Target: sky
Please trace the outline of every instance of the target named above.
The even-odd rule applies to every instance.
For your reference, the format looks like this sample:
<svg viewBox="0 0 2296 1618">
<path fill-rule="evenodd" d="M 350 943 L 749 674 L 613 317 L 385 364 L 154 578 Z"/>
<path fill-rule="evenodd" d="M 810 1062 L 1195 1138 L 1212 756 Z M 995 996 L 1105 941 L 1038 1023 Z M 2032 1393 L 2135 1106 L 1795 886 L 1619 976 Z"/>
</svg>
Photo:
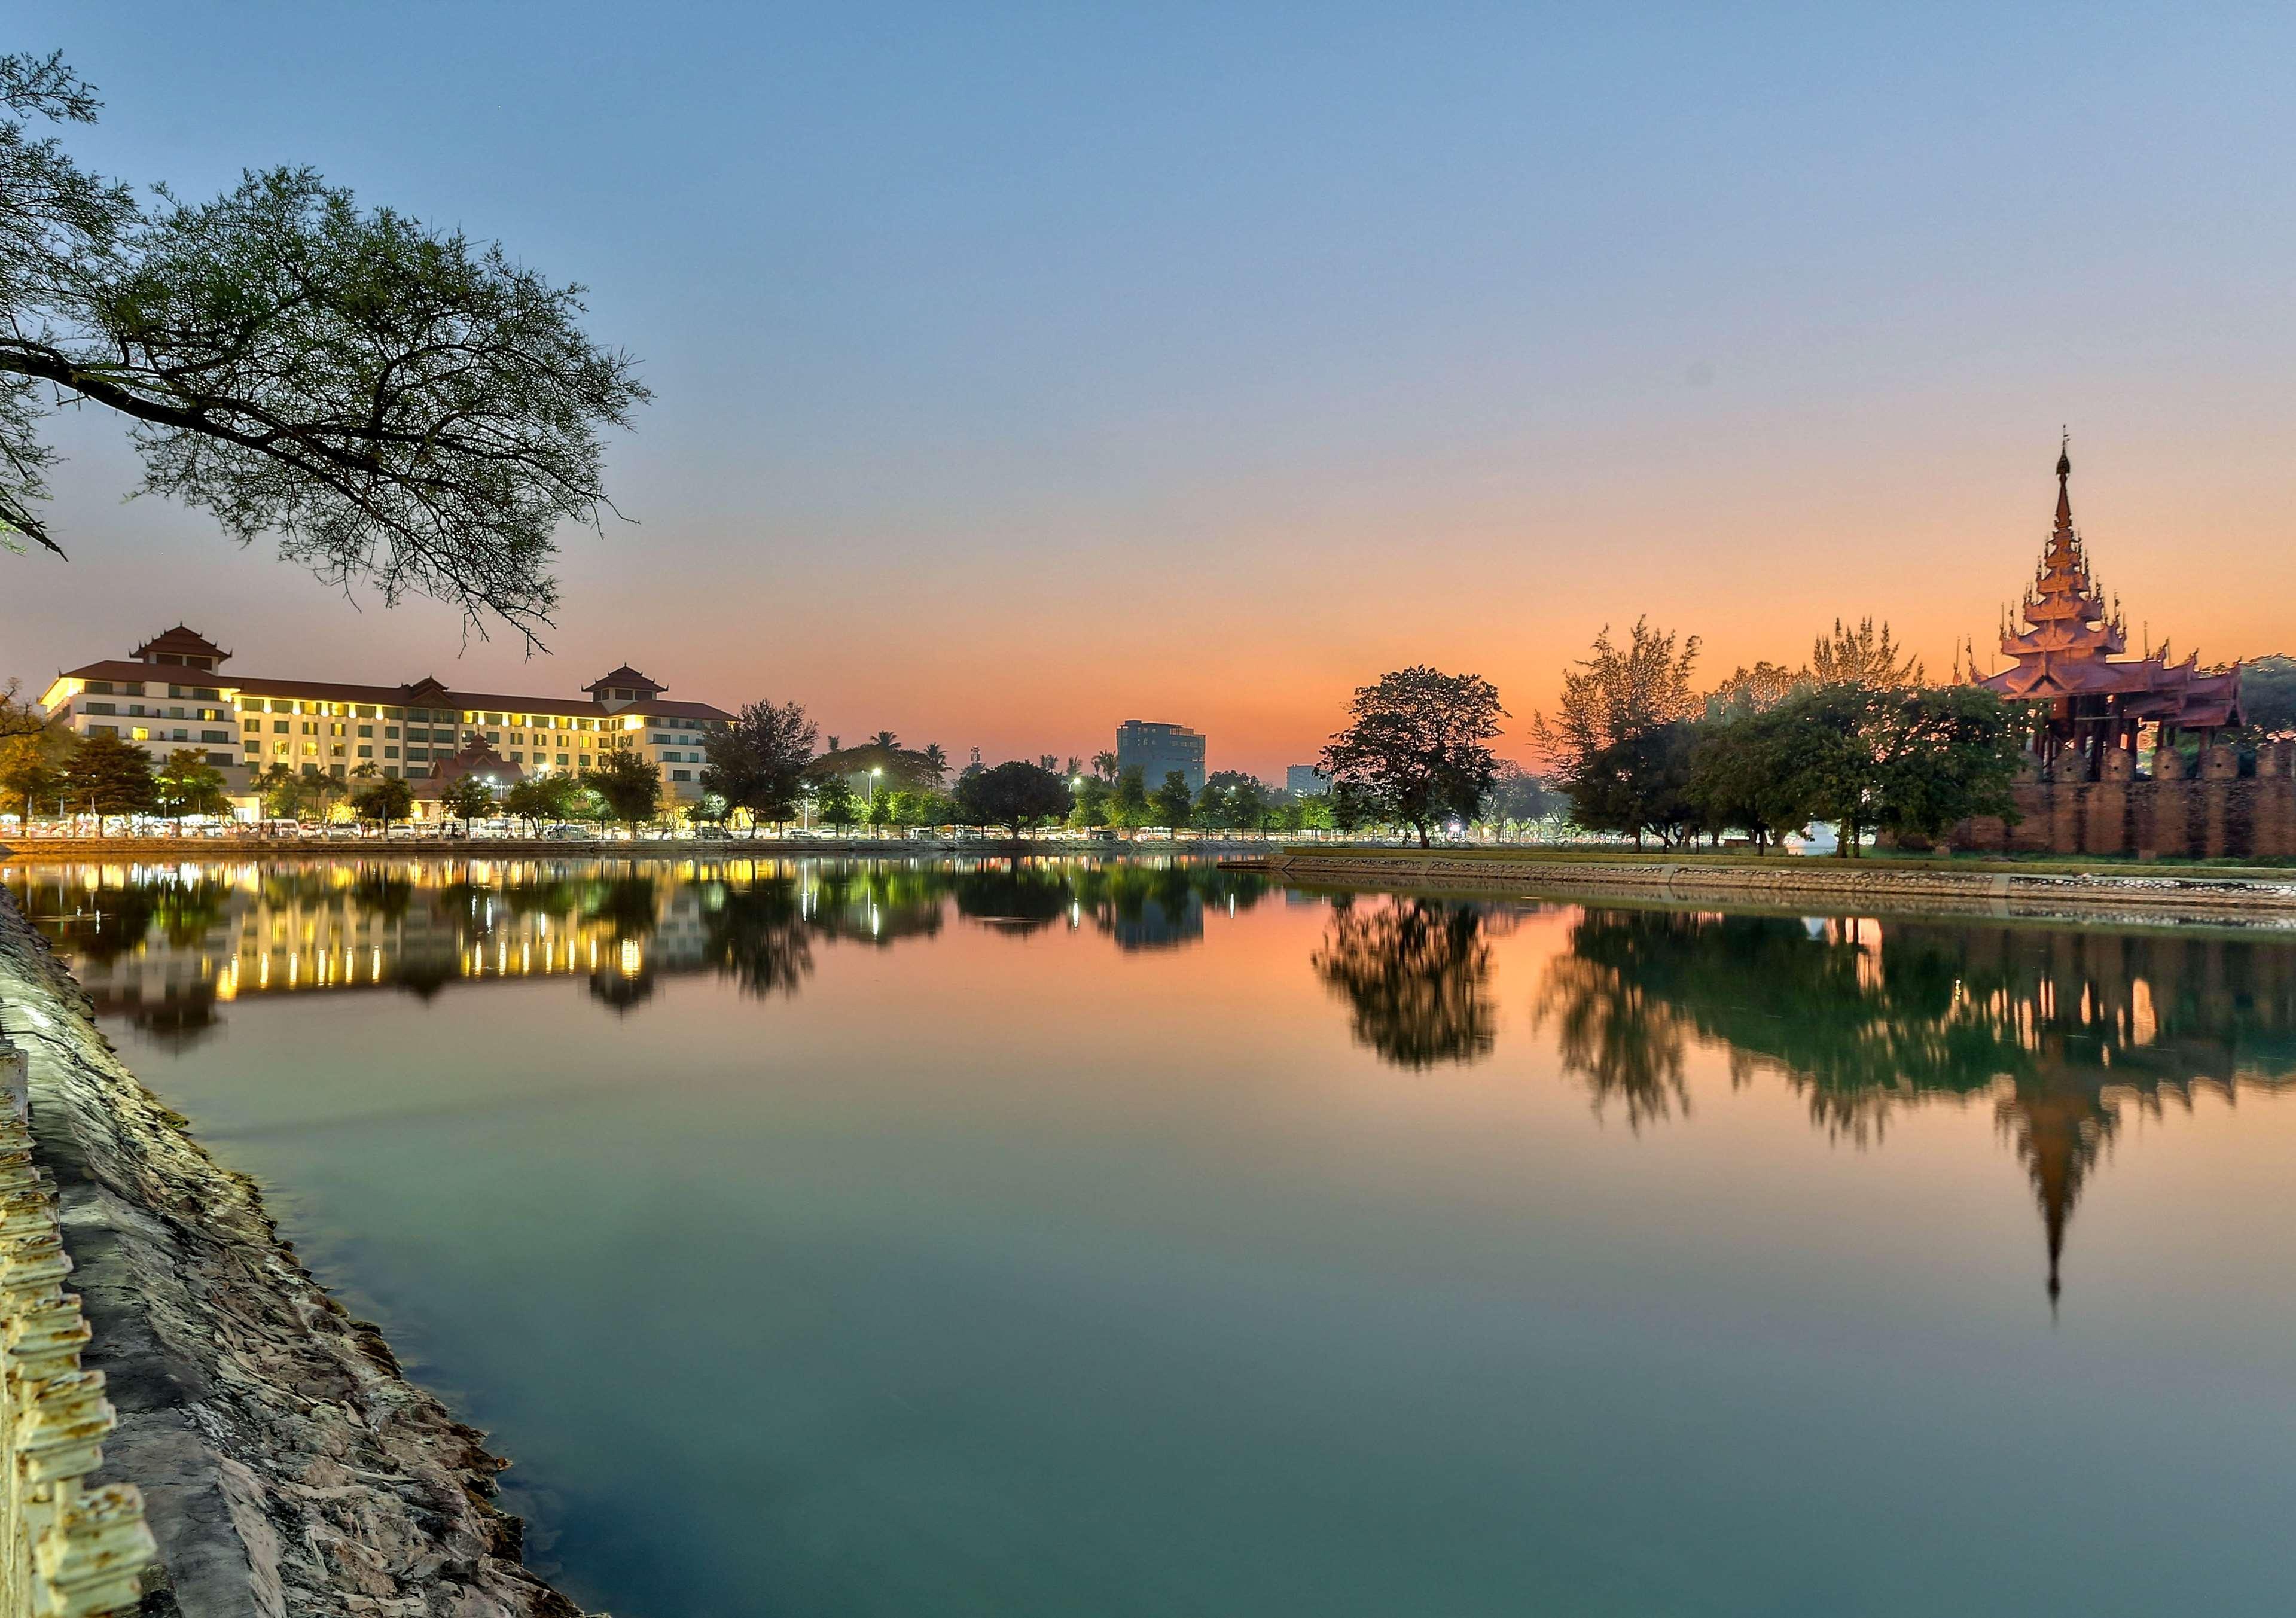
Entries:
<svg viewBox="0 0 2296 1618">
<path fill-rule="evenodd" d="M 1758 658 L 1797 664 L 1835 617 L 1881 616 L 1940 669 L 2029 579 L 2052 513 L 2059 429 L 2071 429 L 2076 519 L 2133 626 L 2213 660 L 2296 649 L 2292 404 L 2296 11 L 2283 7 L 1047 6 L 214 5 L 20 7 L 4 49 L 63 50 L 107 104 L 71 149 L 114 177 L 212 195 L 250 168 L 291 162 L 587 287 L 588 331 L 635 356 L 657 399 L 609 444 L 609 491 L 628 520 L 562 536 L 562 608 L 540 654 L 508 632 L 471 638 L 451 608 L 345 595 L 135 488 L 139 470 L 116 423 L 89 410 L 59 418 L 52 525 L 73 560 L 0 555 L 0 670 L 32 685 L 184 620 L 237 652 L 234 671 L 562 694 L 625 660 L 689 699 L 801 701 L 827 733 L 1004 757 L 1095 752 L 1124 718 L 1183 721 L 1208 734 L 1210 767 L 1272 774 L 1313 757 L 1356 687 L 1411 662 L 1483 674 L 1513 716 L 1502 752 L 1529 758 L 1529 722 L 1597 631 L 1637 619 L 1701 638 L 1707 684 Z"/>
</svg>

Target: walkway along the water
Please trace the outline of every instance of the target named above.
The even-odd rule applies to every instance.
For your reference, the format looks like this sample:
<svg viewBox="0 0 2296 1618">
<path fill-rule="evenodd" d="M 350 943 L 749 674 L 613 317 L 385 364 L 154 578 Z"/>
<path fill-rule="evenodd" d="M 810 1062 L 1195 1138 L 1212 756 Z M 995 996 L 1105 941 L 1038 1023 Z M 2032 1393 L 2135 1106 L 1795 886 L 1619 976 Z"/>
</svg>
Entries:
<svg viewBox="0 0 2296 1618">
<path fill-rule="evenodd" d="M 1973 915 L 2160 923 L 2188 920 L 2296 929 L 2296 871 L 2267 871 L 2251 875 L 2169 867 L 2110 872 L 1787 856 L 1762 859 L 1593 856 L 1529 850 L 1498 851 L 1292 846 L 1264 858 L 1222 862 L 1270 872 L 1286 882 L 1307 884 L 1512 891 L 1565 897 L 1628 899 L 1677 904 L 1730 903 L 1843 911 L 1878 908 Z"/>
<path fill-rule="evenodd" d="M 86 998 L 3 891 L 0 895 L 0 1032 L 27 1055 L 33 1162 L 53 1179 L 71 1280 L 93 1333 L 80 1363 L 103 1374 L 118 1421 L 91 1484 L 133 1483 L 159 1551 L 137 1612 L 151 1618 L 580 1618 L 579 1609 L 520 1565 L 521 1524 L 490 1503 L 501 1463 L 433 1397 L 406 1380 L 374 1326 L 348 1318 L 280 1240 L 250 1180 L 220 1167 L 118 1059 L 96 1028 Z M 32 1327 L 20 1313 L 6 1332 L 11 1345 Z"/>
</svg>

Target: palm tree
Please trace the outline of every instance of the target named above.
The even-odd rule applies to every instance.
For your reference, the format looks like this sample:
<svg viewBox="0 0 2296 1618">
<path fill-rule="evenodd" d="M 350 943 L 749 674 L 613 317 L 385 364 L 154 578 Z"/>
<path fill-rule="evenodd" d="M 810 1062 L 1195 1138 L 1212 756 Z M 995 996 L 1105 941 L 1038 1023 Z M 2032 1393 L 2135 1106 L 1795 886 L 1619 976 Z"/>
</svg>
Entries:
<svg viewBox="0 0 2296 1618">
<path fill-rule="evenodd" d="M 898 736 L 889 729 L 882 729 L 870 739 L 871 744 L 890 751 L 897 750 L 898 746 Z"/>
<path fill-rule="evenodd" d="M 1092 762 L 1095 773 L 1106 780 L 1112 782 L 1118 777 L 1119 770 L 1118 754 L 1111 751 L 1103 751 L 1094 755 Z"/>
<path fill-rule="evenodd" d="M 947 767 L 947 757 L 944 749 L 938 743 L 929 744 L 922 750 L 921 755 L 931 771 L 934 783 L 937 786 L 944 779 Z"/>
</svg>

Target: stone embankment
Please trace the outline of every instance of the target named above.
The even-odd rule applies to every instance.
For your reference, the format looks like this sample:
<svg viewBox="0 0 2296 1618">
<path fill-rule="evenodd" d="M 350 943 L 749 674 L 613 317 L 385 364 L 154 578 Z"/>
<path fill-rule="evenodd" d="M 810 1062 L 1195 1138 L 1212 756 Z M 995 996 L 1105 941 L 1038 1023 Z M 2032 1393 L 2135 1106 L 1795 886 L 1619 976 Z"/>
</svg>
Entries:
<svg viewBox="0 0 2296 1618">
<path fill-rule="evenodd" d="M 404 1376 L 375 1327 L 346 1316 L 280 1239 L 250 1180 L 220 1167 L 120 1063 L 97 1029 L 86 997 L 3 892 L 0 896 L 0 1030 L 27 1053 L 35 1161 L 54 1179 L 66 1251 L 93 1335 L 81 1363 L 103 1373 L 118 1420 L 93 1482 L 135 1484 L 160 1556 L 138 1612 L 156 1618 L 581 1618 L 578 1608 L 521 1565 L 521 1524 L 491 1503 L 501 1466 L 480 1434 Z"/>
<path fill-rule="evenodd" d="M 1757 861 L 1570 857 L 1539 853 L 1448 854 L 1442 850 L 1292 848 L 1267 858 L 1264 867 L 1292 882 L 1341 885 L 1488 889 L 1569 896 L 1608 896 L 1677 903 L 1712 901 L 1844 909 L 1879 908 L 2087 919 L 2207 920 L 2296 928 L 2296 872 L 2270 872 L 2251 876 L 2217 873 L 2055 871 L 1789 857 Z"/>
<path fill-rule="evenodd" d="M 20 839 L 0 845 L 0 864 L 49 864 L 115 860 L 150 862 L 267 860 L 315 858 L 450 858 L 589 859 L 771 859 L 826 855 L 896 859 L 954 856 L 1062 858 L 1144 854 L 1199 856 L 1264 850 L 1265 842 L 1223 839 L 1135 842 L 1056 838 L 911 839 L 907 838 L 552 839 L 505 838 L 59 838 Z"/>
</svg>

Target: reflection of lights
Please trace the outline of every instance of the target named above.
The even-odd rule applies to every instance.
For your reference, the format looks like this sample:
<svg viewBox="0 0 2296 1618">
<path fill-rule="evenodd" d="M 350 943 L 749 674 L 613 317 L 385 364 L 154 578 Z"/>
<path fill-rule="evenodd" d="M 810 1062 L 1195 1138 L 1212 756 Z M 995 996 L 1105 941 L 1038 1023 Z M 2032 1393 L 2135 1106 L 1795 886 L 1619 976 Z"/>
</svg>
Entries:
<svg viewBox="0 0 2296 1618">
<path fill-rule="evenodd" d="M 258 988 L 267 988 L 270 975 L 270 959 L 267 953 L 259 958 L 258 972 Z"/>
<path fill-rule="evenodd" d="M 372 949 L 371 956 L 370 979 L 371 982 L 379 982 L 381 977 L 381 956 L 380 949 L 378 945 Z"/>
<path fill-rule="evenodd" d="M 235 962 L 225 969 L 217 980 L 216 990 L 216 998 L 219 1001 L 229 1002 L 236 998 L 238 977 L 237 966 Z"/>
<path fill-rule="evenodd" d="M 299 952 L 291 952 L 288 957 L 288 985 L 291 990 L 296 987 L 299 974 Z"/>
<path fill-rule="evenodd" d="M 636 978 L 642 969 L 642 950 L 636 940 L 625 940 L 620 944 L 619 953 L 619 968 L 624 977 Z"/>
</svg>

